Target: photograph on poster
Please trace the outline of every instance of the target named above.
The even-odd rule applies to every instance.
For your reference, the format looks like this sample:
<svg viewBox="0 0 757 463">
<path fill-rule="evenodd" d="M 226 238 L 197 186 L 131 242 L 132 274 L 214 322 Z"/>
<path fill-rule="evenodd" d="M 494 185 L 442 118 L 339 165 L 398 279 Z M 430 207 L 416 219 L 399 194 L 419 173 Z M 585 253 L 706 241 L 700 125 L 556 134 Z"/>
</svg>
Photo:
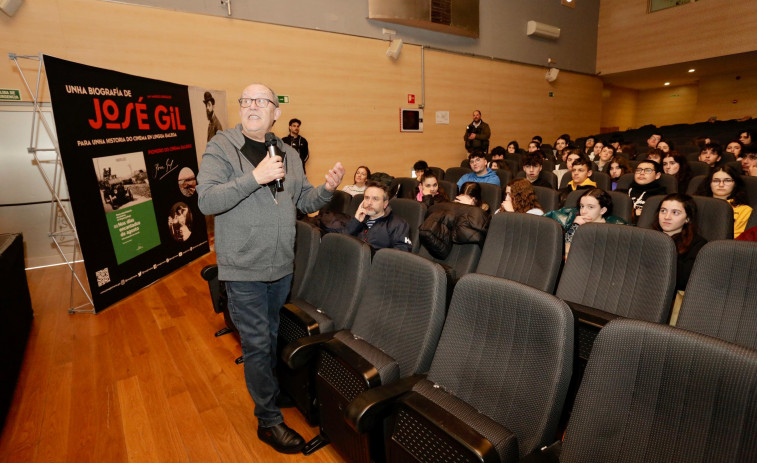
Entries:
<svg viewBox="0 0 757 463">
<path fill-rule="evenodd" d="M 185 167 L 181 169 L 178 177 L 178 181 L 179 189 L 184 196 L 189 197 L 195 194 L 196 190 L 197 182 L 195 174 L 190 167 Z"/>
<path fill-rule="evenodd" d="M 178 242 L 182 242 L 188 240 L 191 234 L 193 219 L 191 211 L 187 204 L 179 202 L 172 206 L 168 218 L 168 224 L 171 235 L 174 240 Z"/>
</svg>

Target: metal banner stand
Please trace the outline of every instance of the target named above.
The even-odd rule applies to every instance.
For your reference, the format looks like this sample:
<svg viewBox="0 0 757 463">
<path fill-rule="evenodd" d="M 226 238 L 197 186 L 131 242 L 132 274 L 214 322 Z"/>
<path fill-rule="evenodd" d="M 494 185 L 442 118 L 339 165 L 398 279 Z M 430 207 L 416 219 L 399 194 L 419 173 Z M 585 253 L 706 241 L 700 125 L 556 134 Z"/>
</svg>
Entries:
<svg viewBox="0 0 757 463">
<path fill-rule="evenodd" d="M 9 53 L 9 59 L 13 61 L 17 68 L 27 90 L 33 97 L 33 114 L 30 143 L 27 151 L 34 157 L 34 162 L 38 169 L 51 194 L 51 206 L 49 235 L 61 256 L 71 272 L 71 280 L 68 313 L 95 313 L 93 301 L 87 286 L 76 273 L 77 253 L 80 253 L 80 244 L 75 225 L 70 212 L 60 197 L 64 183 L 63 170 L 57 136 L 42 112 L 41 103 L 39 99 L 40 89 L 44 68 L 42 54 L 36 55 L 18 55 L 14 53 Z M 33 91 L 19 63 L 19 59 L 38 61 L 37 78 Z M 53 144 L 54 148 L 38 148 L 39 123 L 41 123 L 45 131 Z M 82 291 L 88 302 L 74 307 L 76 286 Z M 57 155 L 51 160 L 39 159 L 38 152 L 54 151 Z M 54 168 L 52 179 L 43 168 L 43 164 L 53 164 Z M 64 247 L 73 247 L 73 253 L 70 259 L 64 251 Z"/>
</svg>

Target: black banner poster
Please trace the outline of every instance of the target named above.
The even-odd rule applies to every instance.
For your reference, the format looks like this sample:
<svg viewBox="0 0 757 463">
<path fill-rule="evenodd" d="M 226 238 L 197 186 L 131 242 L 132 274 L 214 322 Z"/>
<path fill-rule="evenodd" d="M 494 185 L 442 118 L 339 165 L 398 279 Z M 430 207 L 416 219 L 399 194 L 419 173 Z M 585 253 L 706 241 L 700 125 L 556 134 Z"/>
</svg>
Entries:
<svg viewBox="0 0 757 463">
<path fill-rule="evenodd" d="M 95 311 L 101 310 L 199 257 L 209 252 L 206 222 L 197 205 L 196 180 L 198 165 L 188 90 L 187 86 L 149 79 L 44 56 L 44 60 L 61 156 Z"/>
</svg>

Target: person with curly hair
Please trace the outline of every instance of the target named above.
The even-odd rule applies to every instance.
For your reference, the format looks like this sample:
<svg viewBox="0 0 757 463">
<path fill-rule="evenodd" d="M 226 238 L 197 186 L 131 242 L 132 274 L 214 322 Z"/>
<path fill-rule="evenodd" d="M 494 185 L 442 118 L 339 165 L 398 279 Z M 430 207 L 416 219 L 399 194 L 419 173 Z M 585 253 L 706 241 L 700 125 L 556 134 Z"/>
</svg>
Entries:
<svg viewBox="0 0 757 463">
<path fill-rule="evenodd" d="M 501 204 L 500 208 L 494 213 L 507 212 L 514 212 L 527 213 L 537 215 L 543 215 L 544 213 L 538 200 L 531 184 L 527 179 L 521 178 L 510 180 L 505 189 L 505 198 Z"/>
</svg>

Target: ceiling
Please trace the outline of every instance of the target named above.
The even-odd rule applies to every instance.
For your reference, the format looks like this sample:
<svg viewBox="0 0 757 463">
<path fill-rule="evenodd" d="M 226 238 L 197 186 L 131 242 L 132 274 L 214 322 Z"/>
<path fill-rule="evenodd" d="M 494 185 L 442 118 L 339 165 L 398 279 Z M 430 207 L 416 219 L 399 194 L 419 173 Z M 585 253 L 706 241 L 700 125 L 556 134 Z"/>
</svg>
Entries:
<svg viewBox="0 0 757 463">
<path fill-rule="evenodd" d="M 757 51 L 724 56 L 657 67 L 604 75 L 599 75 L 606 84 L 634 89 L 642 90 L 662 88 L 665 82 L 670 82 L 670 87 L 697 83 L 699 79 L 707 76 L 752 73 L 757 71 Z M 694 73 L 689 73 L 688 69 L 695 69 Z"/>
</svg>

